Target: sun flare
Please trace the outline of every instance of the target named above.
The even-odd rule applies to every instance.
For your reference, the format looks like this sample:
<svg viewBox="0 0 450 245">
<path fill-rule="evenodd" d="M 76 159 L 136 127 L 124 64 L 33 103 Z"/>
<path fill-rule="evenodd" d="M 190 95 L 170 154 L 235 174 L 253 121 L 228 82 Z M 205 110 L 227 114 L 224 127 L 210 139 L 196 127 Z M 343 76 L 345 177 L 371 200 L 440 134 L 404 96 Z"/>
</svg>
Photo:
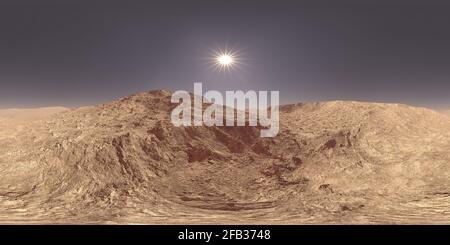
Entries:
<svg viewBox="0 0 450 245">
<path fill-rule="evenodd" d="M 230 71 L 235 69 L 236 68 L 238 69 L 239 67 L 242 63 L 241 57 L 241 53 L 236 50 L 225 48 L 226 49 L 221 49 L 214 51 L 212 51 L 213 53 L 212 57 L 210 57 L 211 65 L 216 69 L 219 71 Z"/>
</svg>

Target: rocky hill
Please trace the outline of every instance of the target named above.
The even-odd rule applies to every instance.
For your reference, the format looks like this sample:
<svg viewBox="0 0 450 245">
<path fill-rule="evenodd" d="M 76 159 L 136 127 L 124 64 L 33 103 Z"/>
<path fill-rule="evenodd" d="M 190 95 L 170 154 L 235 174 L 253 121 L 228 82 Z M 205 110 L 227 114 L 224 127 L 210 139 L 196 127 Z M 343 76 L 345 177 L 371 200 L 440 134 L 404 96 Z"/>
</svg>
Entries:
<svg viewBox="0 0 450 245">
<path fill-rule="evenodd" d="M 134 95 L 106 104 L 63 111 L 38 120 L 25 121 L 0 128 L 0 222 L 5 223 L 429 223 L 450 223 L 450 118 L 432 110 L 401 105 L 335 101 L 331 102 L 299 104 L 282 106 L 280 110 L 280 133 L 275 138 L 261 138 L 257 127 L 174 127 L 170 121 L 171 105 L 169 91 L 153 91 Z"/>
</svg>

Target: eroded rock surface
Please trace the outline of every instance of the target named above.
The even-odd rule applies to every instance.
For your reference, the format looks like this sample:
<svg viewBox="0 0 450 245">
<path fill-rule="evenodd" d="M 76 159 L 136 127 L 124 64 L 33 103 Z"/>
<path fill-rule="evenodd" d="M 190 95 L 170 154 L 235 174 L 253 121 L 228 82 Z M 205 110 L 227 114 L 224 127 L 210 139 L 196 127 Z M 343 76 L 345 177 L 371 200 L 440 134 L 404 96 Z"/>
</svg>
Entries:
<svg viewBox="0 0 450 245">
<path fill-rule="evenodd" d="M 171 92 L 166 91 L 154 91 L 134 95 L 102 105 L 61 111 L 35 120 L 11 121 L 0 115 L 0 223 L 270 223 L 450 223 L 450 118 L 432 110 L 401 105 L 335 101 L 331 102 L 288 105 L 280 108 L 280 133 L 274 138 L 259 138 L 259 129 L 254 127 L 174 127 L 170 121 L 170 112 L 176 105 L 170 103 Z"/>
</svg>

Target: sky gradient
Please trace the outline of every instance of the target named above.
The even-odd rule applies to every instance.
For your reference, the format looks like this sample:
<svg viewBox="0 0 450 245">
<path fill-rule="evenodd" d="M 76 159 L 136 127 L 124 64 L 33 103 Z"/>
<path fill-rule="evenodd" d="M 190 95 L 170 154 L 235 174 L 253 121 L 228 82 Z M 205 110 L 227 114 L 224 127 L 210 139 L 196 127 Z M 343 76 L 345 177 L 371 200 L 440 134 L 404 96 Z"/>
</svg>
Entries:
<svg viewBox="0 0 450 245">
<path fill-rule="evenodd" d="M 380 102 L 392 102 L 437 108 L 450 108 L 450 3 L 446 1 L 372 1 L 368 0 L 350 1 L 250 1 L 179 0 L 151 1 L 1 0 L 0 5 L 0 107 L 75 106 L 97 104 L 142 91 L 159 89 L 180 90 L 193 90 L 193 82 L 203 82 L 204 90 L 279 90 L 281 103 L 345 99 Z M 227 72 L 219 72 L 210 67 L 213 51 L 227 47 L 238 52 L 242 64 Z"/>
</svg>

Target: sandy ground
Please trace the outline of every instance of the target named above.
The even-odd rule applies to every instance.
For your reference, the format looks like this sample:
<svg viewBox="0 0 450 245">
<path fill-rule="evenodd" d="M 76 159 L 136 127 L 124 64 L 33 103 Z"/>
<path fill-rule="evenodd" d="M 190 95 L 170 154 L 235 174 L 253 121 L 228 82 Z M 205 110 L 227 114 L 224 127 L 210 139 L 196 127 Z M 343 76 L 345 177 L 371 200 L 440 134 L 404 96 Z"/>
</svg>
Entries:
<svg viewBox="0 0 450 245">
<path fill-rule="evenodd" d="M 259 127 L 173 127 L 170 121 L 170 112 L 175 105 L 170 103 L 170 91 L 155 91 L 138 94 L 102 105 L 69 110 L 64 108 L 28 110 L 0 110 L 0 223 L 55 223 L 200 224 L 236 223 L 283 224 L 329 223 L 337 224 L 372 223 L 405 223 L 412 224 L 435 223 L 450 223 L 450 117 L 431 110 L 403 105 L 337 101 L 289 105 L 281 107 L 281 132 L 276 138 L 259 138 Z"/>
<path fill-rule="evenodd" d="M 17 121 L 22 122 L 32 121 L 45 119 L 49 117 L 54 114 L 65 111 L 67 111 L 70 109 L 63 107 L 44 107 L 42 108 L 32 108 L 22 109 L 18 108 L 10 109 L 0 109 L 0 119 L 3 120 L 13 120 Z"/>
</svg>

